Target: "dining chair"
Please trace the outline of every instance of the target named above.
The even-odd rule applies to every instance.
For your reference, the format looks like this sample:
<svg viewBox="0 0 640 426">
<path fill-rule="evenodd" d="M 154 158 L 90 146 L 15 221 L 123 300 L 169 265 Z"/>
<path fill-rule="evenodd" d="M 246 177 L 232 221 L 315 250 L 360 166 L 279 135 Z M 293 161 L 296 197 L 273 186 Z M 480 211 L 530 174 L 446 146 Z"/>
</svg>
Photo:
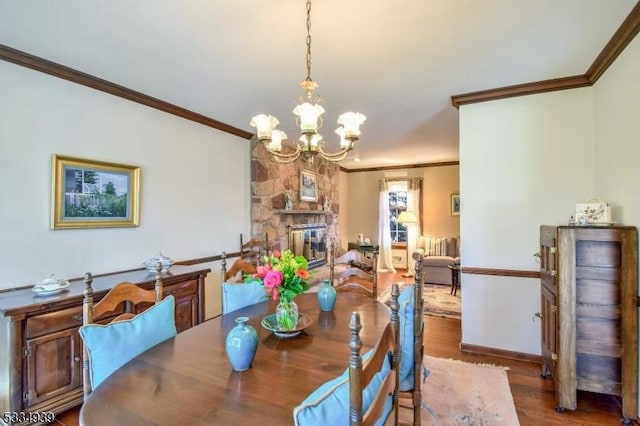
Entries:
<svg viewBox="0 0 640 426">
<path fill-rule="evenodd" d="M 368 259 L 357 250 L 351 250 L 336 258 L 336 250 L 334 241 L 331 239 L 330 248 L 330 275 L 329 280 L 338 292 L 352 292 L 359 293 L 377 300 L 377 258 L 378 254 L 377 250 L 374 251 L 372 259 Z"/>
<path fill-rule="evenodd" d="M 238 282 L 243 281 L 245 276 L 255 274 L 257 271 L 257 266 L 249 261 L 241 258 L 235 260 L 231 267 L 227 269 L 226 252 L 223 251 L 221 255 L 221 276 L 222 282 Z"/>
<path fill-rule="evenodd" d="M 360 333 L 362 326 L 359 312 L 352 312 L 349 328 L 351 329 L 349 368 L 350 410 L 349 414 L 350 425 L 365 426 L 386 423 L 393 414 L 393 424 L 398 425 L 399 348 L 399 304 L 398 300 L 399 292 L 398 283 L 393 283 L 392 288 L 392 298 L 390 304 L 391 311 L 390 320 L 376 344 L 370 357 L 365 362 L 360 354 L 362 343 Z M 365 392 L 374 392 L 374 396 L 367 408 L 364 406 Z M 378 383 L 372 391 L 366 388 L 372 383 Z"/>
<path fill-rule="evenodd" d="M 400 308 L 399 312 L 400 322 L 400 348 L 401 356 L 399 392 L 399 409 L 411 409 L 413 413 L 413 423 L 400 423 L 419 426 L 421 422 L 422 395 L 421 390 L 421 374 L 424 369 L 423 363 L 424 349 L 424 311 L 423 292 L 425 275 L 423 269 L 423 255 L 415 251 L 412 256 L 415 261 L 415 281 L 413 286 L 405 287 L 399 298 Z M 402 403 L 409 399 L 407 404 Z"/>
<path fill-rule="evenodd" d="M 153 290 L 145 290 L 130 282 L 121 282 L 115 285 L 104 297 L 94 304 L 92 283 L 93 279 L 91 272 L 86 273 L 84 279 L 85 285 L 83 307 L 83 325 L 78 329 L 83 342 L 83 390 L 85 398 L 111 374 L 131 359 L 155 345 L 176 335 L 175 316 L 175 301 L 172 294 L 163 300 L 162 263 L 158 262 L 156 267 L 155 286 Z"/>
<path fill-rule="evenodd" d="M 221 260 L 222 267 L 221 269 L 222 281 L 221 290 L 222 314 L 226 314 L 250 305 L 262 302 L 266 300 L 266 294 L 263 285 L 258 281 L 247 281 L 231 282 L 229 274 L 226 270 L 226 253 L 222 251 Z M 244 275 L 255 273 L 256 269 L 250 264 L 251 268 L 243 270 Z"/>
<path fill-rule="evenodd" d="M 243 235 L 241 232 L 240 237 L 240 259 L 256 266 L 263 264 L 263 256 L 270 254 L 271 250 L 267 232 L 264 237 L 265 238 L 255 237 L 251 238 L 248 242 L 243 242 Z"/>
<path fill-rule="evenodd" d="M 332 425 L 343 424 L 360 425 L 385 424 L 393 414 L 393 423 L 398 424 L 398 400 L 397 396 L 398 384 L 399 349 L 398 331 L 399 323 L 399 287 L 396 282 L 392 286 L 390 306 L 390 319 L 373 348 L 361 356 L 362 343 L 360 333 L 362 326 L 360 314 L 355 311 L 351 316 L 349 325 L 351 332 L 349 344 L 350 351 L 348 368 L 340 375 L 322 384 L 304 399 L 293 411 L 294 426 L 315 426 L 321 424 Z"/>
</svg>

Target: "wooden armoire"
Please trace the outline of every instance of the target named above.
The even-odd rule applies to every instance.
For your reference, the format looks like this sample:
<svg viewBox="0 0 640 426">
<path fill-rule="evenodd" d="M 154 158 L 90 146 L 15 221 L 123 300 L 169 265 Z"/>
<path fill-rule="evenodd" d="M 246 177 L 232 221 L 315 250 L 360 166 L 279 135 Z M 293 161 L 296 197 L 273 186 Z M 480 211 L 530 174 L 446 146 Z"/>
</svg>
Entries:
<svg viewBox="0 0 640 426">
<path fill-rule="evenodd" d="M 542 341 L 543 377 L 553 376 L 555 384 L 557 411 L 577 408 L 577 390 L 620 396 L 622 400 L 622 416 L 628 420 L 637 418 L 638 378 L 638 287 L 637 228 L 628 226 L 544 226 L 540 226 L 541 287 L 541 311 L 538 315 L 542 321 Z"/>
</svg>

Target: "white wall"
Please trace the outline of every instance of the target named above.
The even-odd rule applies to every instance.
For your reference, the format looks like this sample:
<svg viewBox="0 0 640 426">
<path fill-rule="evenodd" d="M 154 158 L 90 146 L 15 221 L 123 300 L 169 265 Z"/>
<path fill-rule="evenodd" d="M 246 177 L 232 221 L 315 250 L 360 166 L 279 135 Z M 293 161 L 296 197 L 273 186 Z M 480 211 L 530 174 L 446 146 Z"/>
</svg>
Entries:
<svg viewBox="0 0 640 426">
<path fill-rule="evenodd" d="M 640 37 L 636 37 L 598 82 L 594 89 L 596 158 L 595 168 L 597 194 L 603 200 L 613 205 L 612 213 L 615 220 L 623 224 L 636 226 L 640 225 L 640 169 L 637 162 L 640 157 L 640 85 L 637 80 L 640 73 Z"/>
<path fill-rule="evenodd" d="M 249 143 L 245 140 L 190 121 L 113 96 L 2 61 L 0 62 L 0 156 L 3 160 L 0 169 L 0 288 L 31 285 L 52 273 L 62 277 L 80 277 L 88 270 L 96 274 L 139 267 L 144 260 L 156 255 L 158 251 L 177 260 L 203 257 L 237 249 L 239 233 L 249 234 L 249 204 Z M 53 153 L 63 155 L 141 166 L 140 226 L 132 228 L 50 230 L 51 157 Z"/>
<path fill-rule="evenodd" d="M 636 37 L 596 84 L 594 92 L 594 101 L 596 117 L 595 126 L 596 160 L 596 189 L 601 199 L 613 204 L 613 219 L 623 224 L 636 226 L 640 226 L 640 169 L 637 162 L 640 157 L 640 86 L 637 79 L 640 74 L 640 38 Z"/>
<path fill-rule="evenodd" d="M 593 88 L 578 89 L 467 105 L 460 108 L 460 190 L 462 203 L 460 220 L 462 267 L 474 267 L 538 271 L 533 255 L 539 249 L 539 225 L 544 224 L 566 224 L 576 204 L 594 195 Z M 532 321 L 534 313 L 540 311 L 540 282 L 535 279 L 463 274 L 463 343 L 540 355 L 540 323 Z"/>
</svg>

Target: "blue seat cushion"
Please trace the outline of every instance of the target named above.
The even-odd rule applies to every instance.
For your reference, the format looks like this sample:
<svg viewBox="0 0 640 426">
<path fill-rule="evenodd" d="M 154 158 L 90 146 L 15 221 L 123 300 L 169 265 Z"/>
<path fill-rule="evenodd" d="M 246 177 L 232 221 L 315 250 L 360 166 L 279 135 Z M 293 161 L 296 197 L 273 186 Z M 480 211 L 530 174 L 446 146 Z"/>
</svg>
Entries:
<svg viewBox="0 0 640 426">
<path fill-rule="evenodd" d="M 165 299 L 149 308 L 145 311 L 128 320 L 113 322 L 107 325 L 91 324 L 81 326 L 79 330 L 80 335 L 88 352 L 90 363 L 90 379 L 93 390 L 116 370 L 127 362 L 148 349 L 176 335 L 175 316 L 174 317 L 175 304 L 174 297 L 169 294 Z"/>
<path fill-rule="evenodd" d="M 400 355 L 399 378 L 399 391 L 405 391 L 412 390 L 414 385 L 414 319 L 415 297 L 414 285 L 410 285 L 404 287 L 401 291 L 398 299 L 400 307 L 399 310 L 399 335 Z"/>
<path fill-rule="evenodd" d="M 263 285 L 258 281 L 249 281 L 251 282 L 237 283 L 228 283 L 226 282 L 222 284 L 222 313 L 225 314 L 266 300 L 266 294 Z"/>
<path fill-rule="evenodd" d="M 294 408 L 293 413 L 295 426 L 332 426 L 349 425 L 350 398 L 349 383 L 349 369 L 347 368 L 341 375 L 323 384 L 315 390 L 299 405 Z M 386 376 L 391 370 L 391 365 L 388 357 L 379 372 L 373 378 L 363 393 L 363 413 L 367 410 Z M 390 395 L 386 401 L 382 416 L 376 421 L 376 426 L 380 426 L 384 424 L 392 409 L 392 399 Z M 363 361 L 369 358 L 374 350 L 370 350 L 363 357 Z"/>
</svg>

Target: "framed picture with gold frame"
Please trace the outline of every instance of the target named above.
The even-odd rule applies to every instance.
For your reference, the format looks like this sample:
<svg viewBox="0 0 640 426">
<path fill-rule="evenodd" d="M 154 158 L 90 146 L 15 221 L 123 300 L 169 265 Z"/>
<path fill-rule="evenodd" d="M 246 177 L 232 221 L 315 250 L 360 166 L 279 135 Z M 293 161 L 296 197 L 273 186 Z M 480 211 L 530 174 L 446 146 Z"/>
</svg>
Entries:
<svg viewBox="0 0 640 426">
<path fill-rule="evenodd" d="M 133 227 L 139 225 L 139 201 L 140 167 L 57 155 L 53 154 L 52 161 L 51 229 L 122 227 Z"/>
<path fill-rule="evenodd" d="M 307 170 L 301 169 L 300 172 L 300 200 L 303 201 L 318 202 L 318 190 L 317 173 Z"/>
<path fill-rule="evenodd" d="M 456 216 L 460 215 L 460 195 L 458 194 L 451 194 L 450 205 L 450 215 L 452 216 Z"/>
</svg>

